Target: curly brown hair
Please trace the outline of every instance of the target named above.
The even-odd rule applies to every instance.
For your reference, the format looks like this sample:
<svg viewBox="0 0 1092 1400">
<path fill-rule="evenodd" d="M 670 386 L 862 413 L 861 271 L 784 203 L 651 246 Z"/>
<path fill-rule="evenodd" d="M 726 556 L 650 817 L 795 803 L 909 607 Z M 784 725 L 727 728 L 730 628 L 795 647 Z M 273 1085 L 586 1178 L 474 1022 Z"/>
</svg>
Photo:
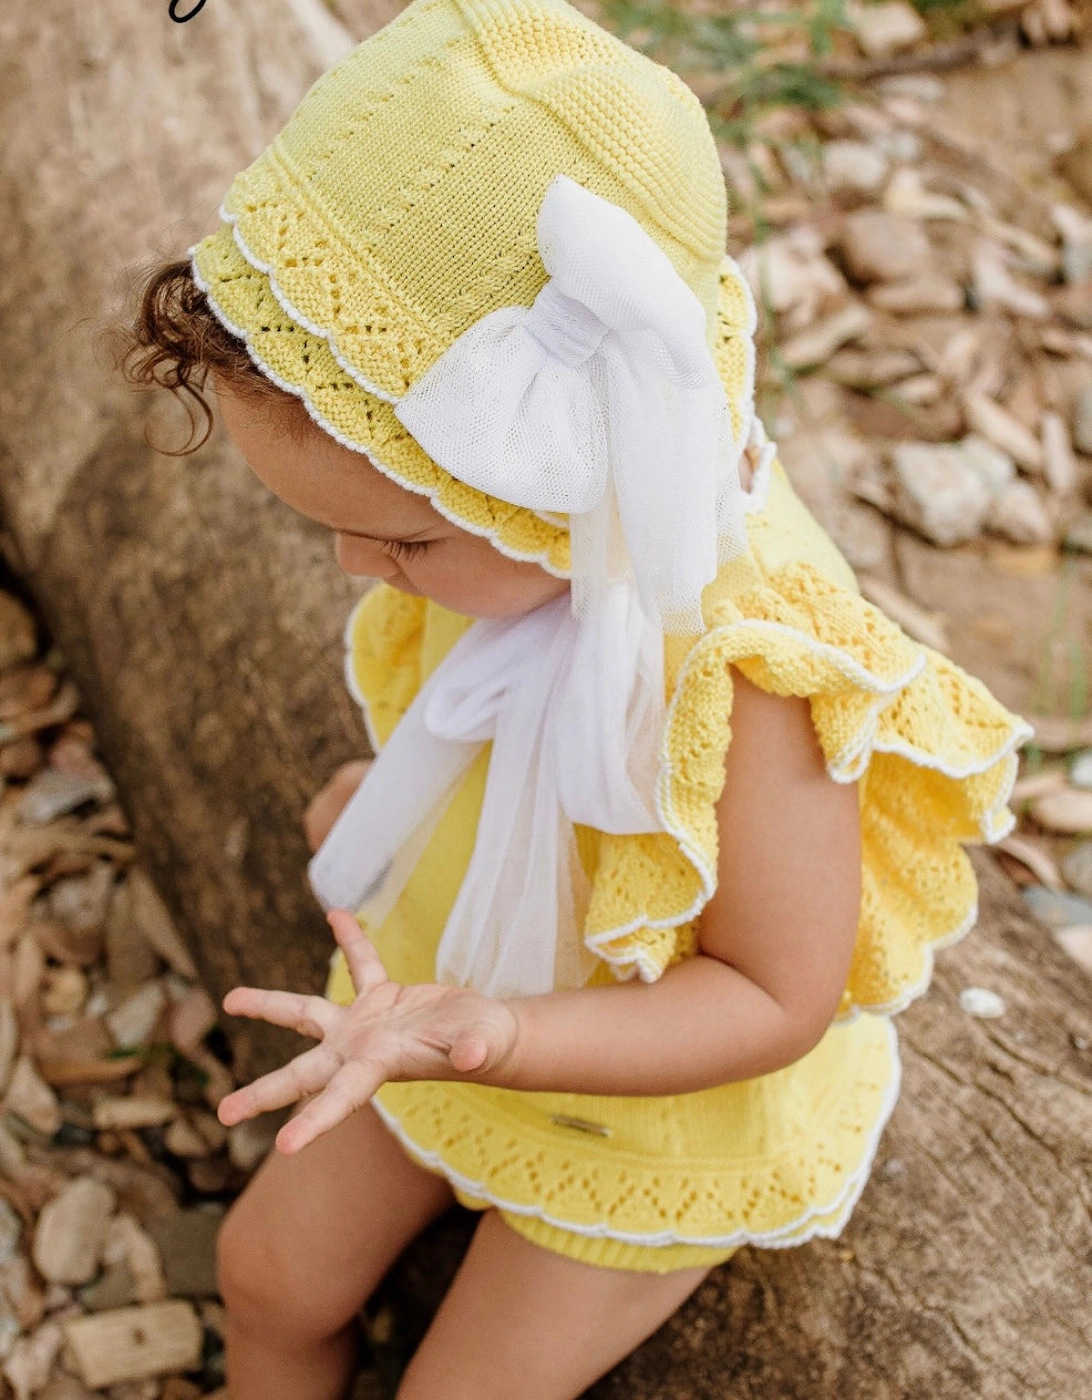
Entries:
<svg viewBox="0 0 1092 1400">
<path fill-rule="evenodd" d="M 191 437 L 182 449 L 164 455 L 181 456 L 194 452 L 207 441 L 215 418 L 204 395 L 210 371 L 216 375 L 217 387 L 249 400 L 269 400 L 283 410 L 285 427 L 298 441 L 310 421 L 299 399 L 271 382 L 252 361 L 242 340 L 226 329 L 211 310 L 207 299 L 194 280 L 189 260 L 171 260 L 150 270 L 137 292 L 132 321 L 114 328 L 115 366 L 136 387 L 165 387 L 184 405 L 191 422 Z M 205 432 L 195 444 L 192 439 L 197 427 L 189 408 L 194 401 L 205 418 Z"/>
</svg>

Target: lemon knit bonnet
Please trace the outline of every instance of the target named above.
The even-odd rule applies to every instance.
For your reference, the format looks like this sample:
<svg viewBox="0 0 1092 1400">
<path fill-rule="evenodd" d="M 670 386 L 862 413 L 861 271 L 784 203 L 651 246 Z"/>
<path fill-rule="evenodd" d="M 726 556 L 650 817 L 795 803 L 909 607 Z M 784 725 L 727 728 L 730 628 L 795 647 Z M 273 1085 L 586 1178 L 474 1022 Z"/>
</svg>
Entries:
<svg viewBox="0 0 1092 1400">
<path fill-rule="evenodd" d="M 569 540 L 564 517 L 509 504 L 456 480 L 429 457 L 396 417 L 392 408 L 466 329 L 500 307 L 531 304 L 548 278 L 536 244 L 536 217 L 550 182 L 561 173 L 634 216 L 699 300 L 737 439 L 745 440 L 751 422 L 754 310 L 746 285 L 725 253 L 726 193 L 717 150 L 700 102 L 676 75 L 630 48 L 561 0 L 418 0 L 319 79 L 266 150 L 234 179 L 220 209 L 223 226 L 190 249 L 195 276 L 213 311 L 270 380 L 300 399 L 317 425 L 404 486 L 427 496 L 442 514 L 515 558 L 533 560 L 562 577 L 569 572 Z"/>
</svg>

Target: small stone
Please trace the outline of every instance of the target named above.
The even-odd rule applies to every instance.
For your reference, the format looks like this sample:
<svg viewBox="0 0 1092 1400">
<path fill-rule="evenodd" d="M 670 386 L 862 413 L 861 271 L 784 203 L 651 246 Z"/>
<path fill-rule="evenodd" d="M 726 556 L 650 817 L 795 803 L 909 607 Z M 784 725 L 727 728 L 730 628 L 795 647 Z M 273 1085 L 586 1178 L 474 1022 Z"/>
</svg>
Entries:
<svg viewBox="0 0 1092 1400">
<path fill-rule="evenodd" d="M 26 825 L 43 825 L 71 812 L 89 802 L 105 803 L 113 799 L 115 792 L 112 782 L 104 775 L 93 777 L 46 768 L 36 775 L 24 791 L 17 808 L 17 816 Z"/>
<path fill-rule="evenodd" d="M 1076 141 L 1070 149 L 1061 155 L 1058 161 L 1058 169 L 1076 192 L 1086 203 L 1092 205 L 1092 133 L 1086 133 Z"/>
<path fill-rule="evenodd" d="M 184 1055 L 196 1048 L 213 1028 L 217 1020 L 217 1009 L 207 991 L 198 983 L 187 989 L 183 997 L 171 1008 L 169 1022 L 172 1043 Z"/>
<path fill-rule="evenodd" d="M 964 222 L 969 218 L 967 206 L 958 199 L 927 189 L 920 171 L 911 165 L 895 172 L 884 193 L 883 206 L 888 213 L 915 220 Z M 905 133 L 919 146 L 920 142 L 910 133 Z"/>
<path fill-rule="evenodd" d="M 85 930 L 75 930 L 55 920 L 39 920 L 31 923 L 30 928 L 47 956 L 60 963 L 84 968 L 92 966 L 101 955 L 103 944 L 101 931 L 97 929 Z"/>
<path fill-rule="evenodd" d="M 1070 763 L 1068 774 L 1068 781 L 1071 786 L 1084 789 L 1092 789 L 1092 749 L 1086 749 L 1074 755 Z"/>
<path fill-rule="evenodd" d="M 1030 912 L 1041 922 L 1053 928 L 1092 922 L 1092 903 L 1079 896 L 1060 891 L 1053 891 L 1039 885 L 1033 884 L 1022 887 L 1021 894 Z"/>
<path fill-rule="evenodd" d="M 6 1111 L 47 1137 L 52 1137 L 60 1127 L 62 1116 L 58 1099 L 52 1090 L 38 1074 L 31 1059 L 21 1055 L 17 1060 L 6 1092 L 4 1104 Z"/>
<path fill-rule="evenodd" d="M 859 302 L 852 302 L 783 343 L 780 349 L 781 360 L 791 368 L 800 369 L 823 363 L 841 346 L 856 339 L 870 328 L 874 314 Z"/>
<path fill-rule="evenodd" d="M 964 396 L 964 410 L 968 426 L 1009 456 L 1019 465 L 1032 472 L 1041 472 L 1044 466 L 1044 455 L 1042 445 L 1027 428 L 997 403 L 983 394 L 968 391 Z"/>
<path fill-rule="evenodd" d="M 963 1010 L 976 1018 L 995 1019 L 1004 1015 L 1006 1011 L 1006 1004 L 998 994 L 983 988 L 971 987 L 960 991 L 959 1002 Z"/>
<path fill-rule="evenodd" d="M 36 1400 L 98 1400 L 76 1377 L 58 1371 L 38 1395 Z"/>
<path fill-rule="evenodd" d="M 190 1122 L 180 1116 L 168 1126 L 164 1136 L 164 1145 L 169 1152 L 178 1157 L 187 1158 L 200 1158 L 209 1156 L 212 1150 L 205 1139 Z"/>
<path fill-rule="evenodd" d="M 98 861 L 86 875 L 68 877 L 56 881 L 49 891 L 49 910 L 51 917 L 78 933 L 90 933 L 100 929 L 105 921 L 115 878 L 113 868 L 104 861 Z"/>
<path fill-rule="evenodd" d="M 928 29 L 922 18 L 912 6 L 902 0 L 883 0 L 882 3 L 868 4 L 852 3 L 846 6 L 847 18 L 862 50 L 868 57 L 883 57 L 913 46 L 928 37 Z"/>
<path fill-rule="evenodd" d="M 166 995 L 162 982 L 156 979 L 140 987 L 103 1018 L 117 1046 L 122 1047 L 139 1045 L 149 1040 L 166 1006 Z"/>
<path fill-rule="evenodd" d="M 34 1264 L 45 1279 L 64 1284 L 88 1283 L 97 1271 L 109 1219 L 116 1207 L 116 1197 L 109 1187 L 91 1177 L 81 1177 L 75 1179 L 42 1209 L 38 1222 L 33 1247 Z"/>
<path fill-rule="evenodd" d="M 921 361 L 913 351 L 894 348 L 871 351 L 841 350 L 825 364 L 825 373 L 847 387 L 866 388 L 888 385 L 914 374 L 921 368 Z"/>
<path fill-rule="evenodd" d="M 848 217 L 839 242 L 849 275 L 860 283 L 904 281 L 924 271 L 931 255 L 931 247 L 927 236 L 917 223 L 882 211 L 863 210 Z"/>
<path fill-rule="evenodd" d="M 1030 815 L 1043 828 L 1061 834 L 1078 834 L 1092 831 L 1092 792 L 1068 788 L 1061 791 L 1043 796 L 1030 805 Z"/>
<path fill-rule="evenodd" d="M 939 377 L 933 374 L 923 373 L 908 378 L 897 383 L 893 389 L 893 394 L 902 402 L 919 406 L 927 406 L 937 402 L 945 394 L 945 385 Z"/>
<path fill-rule="evenodd" d="M 1064 545 L 1069 549 L 1088 554 L 1092 554 L 1092 511 L 1084 511 L 1071 522 L 1064 536 Z"/>
<path fill-rule="evenodd" d="M 267 1114 L 255 1119 L 247 1120 L 228 1128 L 228 1152 L 231 1163 L 237 1169 L 248 1174 L 252 1173 L 271 1150 L 280 1123 L 276 1115 Z"/>
<path fill-rule="evenodd" d="M 1068 429 L 1064 419 L 1059 413 L 1048 410 L 1043 413 L 1041 423 L 1041 438 L 1045 479 L 1052 493 L 1057 496 L 1068 496 L 1075 490 L 1078 483 L 1078 465 L 1073 451 Z"/>
<path fill-rule="evenodd" d="M 4 1365 L 3 1372 L 14 1392 L 15 1400 L 29 1400 L 44 1388 L 63 1342 L 62 1331 L 55 1321 L 45 1321 L 31 1336 L 19 1338 Z"/>
<path fill-rule="evenodd" d="M 991 504 L 1014 474 L 1013 464 L 983 441 L 969 438 L 958 444 L 905 443 L 894 446 L 892 457 L 896 487 L 895 509 L 898 517 L 937 544 L 947 546 L 975 538 L 980 533 Z"/>
<path fill-rule="evenodd" d="M 22 1233 L 22 1219 L 5 1198 L 0 1197 L 0 1265 L 5 1264 L 15 1256 Z"/>
<path fill-rule="evenodd" d="M 127 1263 L 124 1260 L 107 1268 L 97 1280 L 79 1291 L 80 1302 L 91 1313 L 107 1311 L 132 1305 L 136 1301 L 134 1279 Z"/>
<path fill-rule="evenodd" d="M 114 1311 L 65 1321 L 64 1333 L 81 1379 L 94 1390 L 169 1372 L 195 1370 L 200 1363 L 203 1335 L 201 1324 L 191 1304 L 176 1299 Z"/>
<path fill-rule="evenodd" d="M 220 1196 L 227 1188 L 232 1176 L 232 1166 L 226 1158 L 215 1156 L 210 1156 L 205 1158 L 191 1159 L 186 1164 L 186 1174 L 192 1188 L 199 1196 Z"/>
<path fill-rule="evenodd" d="M 19 1254 L 9 1259 L 0 1269 L 0 1297 L 5 1297 L 23 1332 L 30 1332 L 37 1328 L 44 1319 L 46 1308 L 45 1290 L 25 1255 Z"/>
<path fill-rule="evenodd" d="M 1073 443 L 1077 450 L 1086 455 L 1092 455 L 1092 384 L 1079 391 L 1075 401 L 1073 419 Z"/>
<path fill-rule="evenodd" d="M 71 1016 L 81 1009 L 87 997 L 88 983 L 86 975 L 77 967 L 68 966 L 47 970 L 45 988 L 42 995 L 42 1008 L 49 1016 Z"/>
<path fill-rule="evenodd" d="M 19 1047 L 19 1029 L 18 1020 L 12 1000 L 8 997 L 1 997 L 0 1002 L 0 1095 L 6 1090 L 8 1085 Z"/>
<path fill-rule="evenodd" d="M 1092 841 L 1080 841 L 1062 859 L 1062 874 L 1069 885 L 1080 895 L 1092 901 Z"/>
<path fill-rule="evenodd" d="M 776 236 L 759 245 L 753 245 L 740 254 L 739 265 L 754 294 L 776 314 L 786 319 L 789 329 L 800 328 L 813 322 L 824 305 L 845 293 L 847 289 L 843 278 L 824 254 L 824 240 L 817 230 L 806 225 L 785 234 Z"/>
<path fill-rule="evenodd" d="M 882 283 L 868 288 L 866 295 L 870 304 L 879 309 L 898 315 L 946 314 L 963 310 L 966 295 L 958 283 L 939 274 L 926 272 L 906 281 Z"/>
<path fill-rule="evenodd" d="M 1051 313 L 1050 304 L 1046 297 L 1016 281 L 1009 271 L 1007 254 L 1002 246 L 984 239 L 977 246 L 972 256 L 972 274 L 979 307 L 983 309 L 995 307 L 1029 318 L 1046 319 Z"/>
<path fill-rule="evenodd" d="M 1092 925 L 1085 925 L 1064 927 L 1054 930 L 1054 939 L 1064 951 L 1088 973 L 1092 975 Z"/>
<path fill-rule="evenodd" d="M 1021 480 L 1011 482 L 994 501 L 985 520 L 986 528 L 1017 544 L 1027 545 L 1044 543 L 1054 538 L 1054 527 L 1043 501 L 1030 483 Z"/>
<path fill-rule="evenodd" d="M 16 740 L 0 749 L 0 776 L 19 781 L 30 779 L 44 764 L 44 755 L 40 744 L 33 738 L 28 736 Z"/>
<path fill-rule="evenodd" d="M 133 1129 L 163 1125 L 177 1116 L 179 1109 L 174 1102 L 162 1098 L 131 1095 L 127 1097 L 109 1097 L 96 1102 L 92 1110 L 94 1125 L 99 1130 Z"/>
<path fill-rule="evenodd" d="M 149 1231 L 161 1254 L 168 1291 L 174 1297 L 199 1298 L 214 1298 L 218 1293 L 216 1277 L 216 1242 L 223 1216 L 221 1208 L 199 1208 L 181 1211 L 152 1225 Z"/>
<path fill-rule="evenodd" d="M 136 917 L 133 880 L 131 875 L 116 887 L 109 909 L 105 932 L 108 968 L 111 981 L 119 988 L 130 989 L 149 983 L 160 970 L 159 958 Z"/>
<path fill-rule="evenodd" d="M 834 140 L 823 147 L 821 160 L 823 179 L 828 188 L 835 192 L 844 191 L 865 194 L 875 193 L 881 188 L 888 174 L 889 163 L 885 155 L 874 147 L 862 142 L 846 140 Z"/>
<path fill-rule="evenodd" d="M 131 1215 L 121 1212 L 110 1221 L 103 1250 L 103 1261 L 108 1264 L 125 1263 L 133 1279 L 133 1296 L 136 1301 L 146 1303 L 158 1301 L 166 1297 L 168 1291 L 159 1250 L 151 1236 Z"/>
</svg>

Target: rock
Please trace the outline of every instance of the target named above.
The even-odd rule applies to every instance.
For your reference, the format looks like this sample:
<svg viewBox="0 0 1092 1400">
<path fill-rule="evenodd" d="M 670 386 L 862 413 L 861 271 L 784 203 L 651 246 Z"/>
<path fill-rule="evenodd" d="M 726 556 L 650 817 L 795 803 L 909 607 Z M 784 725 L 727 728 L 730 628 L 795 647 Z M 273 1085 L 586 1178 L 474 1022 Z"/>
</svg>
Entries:
<svg viewBox="0 0 1092 1400">
<path fill-rule="evenodd" d="M 857 338 L 868 330 L 873 320 L 873 313 L 858 302 L 852 302 L 826 318 L 814 324 L 782 344 L 780 351 L 781 360 L 793 369 L 801 369 L 823 363 L 842 345 Z"/>
<path fill-rule="evenodd" d="M 118 988 L 129 989 L 150 983 L 160 970 L 160 959 L 137 919 L 135 908 L 136 896 L 131 875 L 116 887 L 109 909 L 105 931 L 107 960 L 110 979 Z"/>
<path fill-rule="evenodd" d="M 976 432 L 1000 449 L 1026 470 L 1034 472 L 1043 471 L 1044 455 L 1042 445 L 1024 425 L 993 400 L 980 393 L 969 391 L 963 397 L 964 411 L 967 423 Z"/>
<path fill-rule="evenodd" d="M 1054 527 L 1045 505 L 1033 486 L 1022 480 L 1011 482 L 994 501 L 985 519 L 985 528 L 1017 544 L 1027 545 L 1044 543 L 1054 538 Z"/>
<path fill-rule="evenodd" d="M 166 1006 L 166 994 L 161 980 L 146 982 L 103 1018 L 116 1045 L 122 1047 L 139 1045 L 149 1040 Z"/>
<path fill-rule="evenodd" d="M 7 592 L 0 592 L 0 672 L 20 663 L 32 660 L 38 652 L 37 627 L 33 618 L 24 605 Z"/>
<path fill-rule="evenodd" d="M 911 5 L 900 0 L 887 0 L 874 4 L 860 4 L 855 1 L 846 5 L 846 16 L 863 52 L 870 57 L 886 56 L 913 46 L 928 37 L 927 25 Z"/>
<path fill-rule="evenodd" d="M 788 328 L 802 327 L 814 321 L 823 305 L 847 292 L 845 280 L 824 254 L 824 240 L 817 229 L 806 225 L 747 248 L 738 259 L 739 265 L 756 298 L 778 316 L 783 317 Z"/>
<path fill-rule="evenodd" d="M 824 367 L 825 373 L 838 382 L 849 387 L 866 388 L 887 385 L 914 374 L 921 369 L 921 361 L 913 351 L 894 348 L 868 351 L 840 351 L 831 357 Z"/>
<path fill-rule="evenodd" d="M 217 1023 L 217 1009 L 207 991 L 198 983 L 187 990 L 182 999 L 172 1006 L 169 1019 L 170 1034 L 173 1045 L 184 1055 L 196 1048 Z"/>
<path fill-rule="evenodd" d="M 46 1309 L 46 1299 L 45 1290 L 24 1253 L 9 1259 L 0 1269 L 0 1298 L 5 1298 L 22 1331 L 29 1332 L 38 1327 L 44 1318 Z"/>
<path fill-rule="evenodd" d="M 1086 510 L 1076 517 L 1070 524 L 1064 536 L 1065 547 L 1086 554 L 1092 554 L 1092 511 Z"/>
<path fill-rule="evenodd" d="M 958 199 L 929 190 L 925 187 L 920 171 L 909 166 L 895 172 L 884 193 L 883 208 L 890 214 L 916 220 L 941 220 L 965 222 L 969 216 L 967 207 Z M 919 146 L 920 142 L 910 133 L 903 133 Z"/>
<path fill-rule="evenodd" d="M 1092 749 L 1086 749 L 1073 757 L 1069 768 L 1068 779 L 1071 786 L 1083 789 L 1092 789 Z"/>
<path fill-rule="evenodd" d="M 176 1300 L 123 1309 L 64 1322 L 64 1333 L 81 1379 L 94 1390 L 117 1384 L 174 1371 L 191 1371 L 198 1367 L 201 1356 L 203 1331 L 197 1314 L 189 1303 Z"/>
<path fill-rule="evenodd" d="M 1061 928 L 1054 930 L 1054 939 L 1064 951 L 1088 973 L 1092 975 L 1092 925 L 1082 925 Z"/>
<path fill-rule="evenodd" d="M 132 1305 L 136 1301 L 134 1279 L 127 1263 L 123 1260 L 106 1268 L 99 1278 L 79 1291 L 79 1298 L 84 1307 L 91 1313 L 108 1311 Z"/>
<path fill-rule="evenodd" d="M 0 1265 L 6 1264 L 16 1253 L 22 1233 L 22 1219 L 5 1198 L 0 1197 Z"/>
<path fill-rule="evenodd" d="M 168 1127 L 164 1136 L 164 1145 L 169 1153 L 182 1158 L 199 1158 L 209 1156 L 212 1150 L 206 1140 L 189 1121 L 181 1117 L 174 1120 Z"/>
<path fill-rule="evenodd" d="M 127 882 L 131 903 L 131 917 L 146 941 L 174 972 L 191 981 L 197 980 L 197 970 L 192 957 L 148 874 L 141 867 L 134 867 L 129 873 Z"/>
<path fill-rule="evenodd" d="M 149 1232 L 160 1252 L 168 1290 L 173 1297 L 210 1298 L 217 1296 L 216 1269 L 216 1241 L 224 1213 L 221 1208 L 196 1208 L 181 1211 L 150 1226 Z"/>
<path fill-rule="evenodd" d="M 909 280 L 877 284 L 866 289 L 866 298 L 872 306 L 896 315 L 946 314 L 961 310 L 965 302 L 965 293 L 958 283 L 939 274 L 926 272 Z"/>
<path fill-rule="evenodd" d="M 10 997 L 0 997 L 0 1094 L 4 1093 L 8 1085 L 19 1046 L 19 1029 L 17 1016 Z"/>
<path fill-rule="evenodd" d="M 104 775 L 93 777 L 59 771 L 53 768 L 46 768 L 36 775 L 24 791 L 17 808 L 17 816 L 25 825 L 43 825 L 71 812 L 88 802 L 104 803 L 113 799 L 115 792 L 112 782 Z"/>
<path fill-rule="evenodd" d="M 191 1159 L 186 1162 L 186 1174 L 191 1187 L 198 1195 L 218 1197 L 226 1190 L 233 1174 L 231 1164 L 225 1157 L 209 1156 L 203 1158 Z"/>
<path fill-rule="evenodd" d="M 904 403 L 919 406 L 928 406 L 938 402 L 945 393 L 945 383 L 935 374 L 924 373 L 915 375 L 896 384 L 893 389 L 893 396 Z"/>
<path fill-rule="evenodd" d="M 1032 803 L 1030 809 L 1031 816 L 1043 828 L 1061 834 L 1077 834 L 1092 831 L 1092 792 L 1068 788 L 1061 791 L 1045 795 Z"/>
<path fill-rule="evenodd" d="M 4 1106 L 7 1111 L 45 1136 L 50 1137 L 59 1129 L 62 1117 L 58 1099 L 52 1090 L 38 1074 L 30 1058 L 24 1055 L 17 1059 L 5 1096 Z"/>
<path fill-rule="evenodd" d="M 1078 284 L 1092 276 L 1092 220 L 1071 205 L 1055 204 L 1051 210 L 1052 219 L 1063 240 L 1062 271 L 1065 281 L 1070 284 Z"/>
<path fill-rule="evenodd" d="M 96 1400 L 95 1396 L 75 1377 L 62 1373 L 57 1373 L 39 1394 L 36 1400 Z"/>
<path fill-rule="evenodd" d="M 1052 928 L 1092 923 L 1092 902 L 1076 895 L 1050 890 L 1035 883 L 1022 888 L 1021 894 L 1031 913 L 1041 922 Z"/>
<path fill-rule="evenodd" d="M 957 444 L 902 443 L 893 447 L 892 458 L 896 487 L 895 510 L 899 518 L 937 544 L 950 545 L 975 538 L 981 531 L 991 505 L 1015 475 L 1012 462 L 983 441 L 972 436 Z"/>
<path fill-rule="evenodd" d="M 78 967 L 65 966 L 48 970 L 46 976 L 46 985 L 41 998 L 42 1009 L 50 1016 L 70 1016 L 79 1011 L 86 1000 L 88 989 L 87 977 Z"/>
<path fill-rule="evenodd" d="M 1085 840 L 1077 843 L 1066 855 L 1061 862 L 1062 872 L 1068 884 L 1079 894 L 1092 901 L 1092 841 Z"/>
<path fill-rule="evenodd" d="M 103 1261 L 109 1264 L 124 1263 L 132 1275 L 135 1300 L 144 1303 L 158 1301 L 166 1297 L 168 1292 L 159 1250 L 149 1233 L 131 1216 L 123 1212 L 116 1215 L 109 1224 L 103 1250 Z"/>
<path fill-rule="evenodd" d="M 1045 296 L 1014 280 L 1008 268 L 1008 256 L 1002 246 L 985 238 L 978 243 L 972 255 L 972 278 L 979 309 L 996 307 L 1027 318 L 1046 319 L 1051 313 L 1050 303 Z"/>
<path fill-rule="evenodd" d="M 882 186 L 887 177 L 889 166 L 888 158 L 873 146 L 860 141 L 836 140 L 828 143 L 822 148 L 821 165 L 823 181 L 832 192 L 876 193 Z"/>
<path fill-rule="evenodd" d="M 233 1166 L 244 1173 L 251 1174 L 270 1151 L 281 1121 L 278 1115 L 266 1114 L 257 1119 L 244 1121 L 229 1128 L 227 1141 L 229 1158 Z"/>
<path fill-rule="evenodd" d="M 100 929 L 75 930 L 55 920 L 39 920 L 31 923 L 30 928 L 47 956 L 62 964 L 84 968 L 92 966 L 101 955 L 103 944 L 102 934 Z"/>
<path fill-rule="evenodd" d="M 859 283 L 906 280 L 925 271 L 931 252 L 928 238 L 917 223 L 880 211 L 868 209 L 857 212 L 848 218 L 842 233 L 839 246 L 849 275 Z"/>
<path fill-rule="evenodd" d="M 1092 455 L 1092 384 L 1080 390 L 1075 400 L 1073 418 L 1073 443 L 1077 450 L 1086 455 Z"/>
<path fill-rule="evenodd" d="M 3 1374 L 11 1385 L 16 1400 L 29 1400 L 44 1388 L 63 1342 L 62 1330 L 55 1321 L 45 1321 L 31 1336 L 19 1338 L 4 1365 Z"/>
<path fill-rule="evenodd" d="M 40 744 L 32 737 L 25 737 L 16 740 L 0 748 L 0 776 L 20 781 L 31 778 L 41 767 L 44 762 L 44 755 Z"/>
<path fill-rule="evenodd" d="M 984 1019 L 995 1019 L 1004 1015 L 1007 1009 L 1004 1000 L 997 994 L 987 989 L 978 987 L 969 987 L 962 990 L 959 995 L 959 1003 L 962 1009 L 974 1017 Z"/>
<path fill-rule="evenodd" d="M 57 672 L 42 664 L 24 666 L 17 666 L 0 674 L 0 721 L 12 721 L 47 706 L 54 697 L 58 686 Z"/>
<path fill-rule="evenodd" d="M 906 97 L 918 102 L 933 103 L 941 101 L 946 94 L 947 88 L 943 80 L 935 75 L 927 73 L 907 73 L 888 76 L 879 80 L 877 87 L 884 96 Z"/>
<path fill-rule="evenodd" d="M 172 1120 L 179 1112 L 178 1105 L 167 1099 L 149 1096 L 132 1095 L 125 1097 L 113 1097 L 102 1099 L 95 1103 L 92 1111 L 94 1124 L 97 1130 L 132 1129 L 162 1125 Z"/>
<path fill-rule="evenodd" d="M 1078 466 L 1073 450 L 1067 425 L 1063 417 L 1051 409 L 1043 413 L 1041 423 L 1041 439 L 1044 475 L 1051 492 L 1057 496 L 1068 496 L 1077 488 L 1079 472 Z"/>
<path fill-rule="evenodd" d="M 97 1273 L 109 1218 L 116 1208 L 116 1196 L 110 1188 L 91 1177 L 79 1177 L 72 1181 L 42 1209 L 36 1228 L 32 1256 L 39 1273 L 49 1281 L 66 1284 L 88 1283 Z"/>
<path fill-rule="evenodd" d="M 1074 144 L 1071 148 L 1060 156 L 1057 162 L 1057 166 L 1060 172 L 1086 204 L 1092 205 L 1092 132 L 1085 132 Z"/>
<path fill-rule="evenodd" d="M 91 933 L 101 929 L 105 921 L 115 878 L 113 868 L 103 860 L 95 863 L 86 875 L 69 877 L 58 880 L 50 887 L 48 904 L 51 917 L 78 933 Z"/>
</svg>

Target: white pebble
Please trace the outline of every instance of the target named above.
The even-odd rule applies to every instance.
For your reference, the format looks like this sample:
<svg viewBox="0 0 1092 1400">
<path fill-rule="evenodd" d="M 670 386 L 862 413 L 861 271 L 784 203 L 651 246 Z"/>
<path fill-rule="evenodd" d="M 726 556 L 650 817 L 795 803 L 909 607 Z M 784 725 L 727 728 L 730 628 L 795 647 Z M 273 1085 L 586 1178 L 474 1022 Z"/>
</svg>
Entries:
<svg viewBox="0 0 1092 1400">
<path fill-rule="evenodd" d="M 1003 1016 L 1006 1011 L 1006 1005 L 1002 998 L 995 993 L 983 988 L 971 987 L 963 990 L 959 996 L 960 1007 L 972 1016 L 985 1019 L 993 1019 Z"/>
</svg>

